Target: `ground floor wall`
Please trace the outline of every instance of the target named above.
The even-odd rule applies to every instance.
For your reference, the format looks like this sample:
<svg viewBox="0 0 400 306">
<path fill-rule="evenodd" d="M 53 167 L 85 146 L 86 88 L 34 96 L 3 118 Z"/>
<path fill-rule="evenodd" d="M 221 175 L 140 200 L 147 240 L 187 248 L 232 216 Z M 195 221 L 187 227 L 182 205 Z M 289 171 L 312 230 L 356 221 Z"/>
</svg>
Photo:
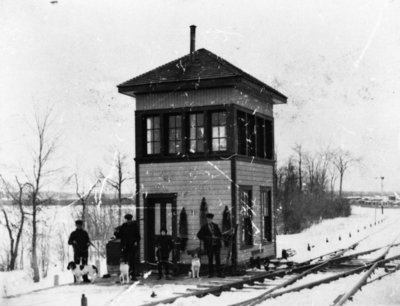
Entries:
<svg viewBox="0 0 400 306">
<path fill-rule="evenodd" d="M 185 207 L 188 220 L 188 233 L 189 235 L 186 250 L 193 250 L 199 247 L 200 243 L 196 236 L 200 226 L 200 205 L 204 197 L 208 207 L 208 211 L 215 215 L 214 220 L 221 228 L 222 220 L 222 214 L 226 205 L 231 210 L 231 162 L 229 161 L 209 161 L 149 164 L 139 164 L 139 170 L 140 184 L 138 210 L 139 214 L 143 217 L 143 210 L 144 198 L 147 194 L 176 193 L 176 203 L 178 218 L 183 207 Z M 180 254 L 180 261 L 184 263 L 189 263 L 192 257 L 185 251 Z M 144 243 L 142 240 L 140 251 L 140 258 L 144 258 Z M 145 230 L 143 222 L 139 222 L 142 234 Z M 223 250 L 223 257 L 227 250 Z"/>
<path fill-rule="evenodd" d="M 273 166 L 259 163 L 242 161 L 236 161 L 236 194 L 237 204 L 236 209 L 238 224 L 239 224 L 237 237 L 238 253 L 238 262 L 248 261 L 249 257 L 271 258 L 276 256 L 275 228 L 273 214 L 274 209 L 273 186 Z M 253 246 L 247 246 L 243 244 L 243 234 L 244 230 L 241 216 L 244 212 L 243 207 L 240 202 L 241 201 L 240 190 L 243 187 L 251 189 L 253 217 L 252 215 L 253 237 Z M 271 202 L 269 215 L 271 222 L 271 238 L 269 242 L 265 237 L 265 221 L 264 216 L 267 210 L 262 208 L 262 200 L 267 201 L 267 199 L 262 199 L 261 194 L 262 190 L 270 192 Z"/>
<path fill-rule="evenodd" d="M 214 221 L 222 230 L 222 223 L 223 211 L 227 205 L 233 218 L 235 214 L 239 225 L 236 244 L 237 248 L 237 262 L 248 262 L 250 257 L 275 257 L 275 233 L 272 233 L 272 241 L 266 241 L 262 236 L 263 221 L 260 203 L 260 187 L 273 188 L 273 166 L 240 161 L 222 160 L 220 161 L 201 161 L 166 163 L 141 164 L 137 166 L 139 177 L 139 192 L 137 207 L 137 213 L 142 237 L 145 230 L 144 220 L 145 206 L 145 196 L 157 194 L 176 194 L 176 211 L 178 223 L 180 213 L 183 207 L 186 209 L 188 225 L 188 240 L 186 250 L 180 252 L 180 263 L 189 264 L 192 256 L 186 251 L 194 250 L 200 246 L 200 242 L 197 238 L 197 233 L 200 228 L 200 207 L 203 197 L 208 205 L 208 212 L 214 213 Z M 240 222 L 240 205 L 234 202 L 239 200 L 239 190 L 242 185 L 251 186 L 255 213 L 253 217 L 254 229 L 254 246 L 242 248 L 241 239 L 242 226 Z M 223 246 L 221 250 L 221 262 L 226 263 L 228 248 Z M 145 243 L 142 238 L 140 249 L 140 258 L 142 262 L 145 258 Z"/>
</svg>

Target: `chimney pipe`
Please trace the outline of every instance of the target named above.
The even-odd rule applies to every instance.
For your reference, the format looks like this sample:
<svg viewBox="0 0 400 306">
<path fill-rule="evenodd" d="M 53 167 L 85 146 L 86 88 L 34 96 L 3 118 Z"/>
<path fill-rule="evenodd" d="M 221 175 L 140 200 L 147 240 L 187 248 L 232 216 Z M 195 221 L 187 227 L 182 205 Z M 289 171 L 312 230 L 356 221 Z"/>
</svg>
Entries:
<svg viewBox="0 0 400 306">
<path fill-rule="evenodd" d="M 190 28 L 190 50 L 191 58 L 193 58 L 193 52 L 195 52 L 195 41 L 196 27 L 195 25 L 191 25 Z"/>
</svg>

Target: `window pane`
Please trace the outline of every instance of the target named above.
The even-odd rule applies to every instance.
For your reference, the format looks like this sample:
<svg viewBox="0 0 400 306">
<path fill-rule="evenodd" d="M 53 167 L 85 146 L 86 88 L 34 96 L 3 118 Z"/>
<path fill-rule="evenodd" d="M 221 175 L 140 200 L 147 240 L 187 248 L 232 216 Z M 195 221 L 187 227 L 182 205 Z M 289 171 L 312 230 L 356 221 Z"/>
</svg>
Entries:
<svg viewBox="0 0 400 306">
<path fill-rule="evenodd" d="M 175 127 L 175 116 L 169 116 L 169 125 L 170 129 L 171 127 Z"/>
<path fill-rule="evenodd" d="M 159 154 L 160 152 L 160 143 L 158 142 L 154 142 L 154 152 L 151 153 L 155 154 Z"/>
<path fill-rule="evenodd" d="M 151 129 L 153 125 L 152 122 L 152 118 L 147 118 L 146 121 L 146 126 L 147 130 Z"/>
<path fill-rule="evenodd" d="M 154 135 L 153 133 L 154 141 L 160 141 L 160 131 L 158 130 L 154 130 Z"/>
<path fill-rule="evenodd" d="M 200 152 L 204 152 L 204 142 L 202 141 L 198 141 L 197 144 L 197 151 Z"/>
<path fill-rule="evenodd" d="M 190 122 L 190 127 L 195 127 L 196 125 L 196 115 L 194 114 L 190 114 L 190 120 L 189 118 Z"/>
<path fill-rule="evenodd" d="M 196 130 L 193 128 L 191 128 L 190 131 L 190 139 L 195 139 L 196 137 Z"/>
<path fill-rule="evenodd" d="M 159 129 L 160 127 L 160 119 L 157 115 L 157 117 L 153 117 L 154 119 L 154 127 L 155 129 Z"/>
<path fill-rule="evenodd" d="M 197 123 L 197 126 L 203 126 L 204 124 L 204 115 L 202 114 L 197 114 L 197 121 L 196 119 Z"/>
<path fill-rule="evenodd" d="M 175 142 L 170 141 L 169 144 L 169 153 L 175 153 L 176 151 L 175 146 Z"/>
<path fill-rule="evenodd" d="M 195 140 L 191 140 L 190 143 L 190 151 L 191 153 L 195 153 L 196 151 L 196 142 Z"/>
<path fill-rule="evenodd" d="M 202 127 L 198 128 L 197 129 L 197 139 L 203 139 L 204 137 L 204 128 Z"/>
<path fill-rule="evenodd" d="M 219 137 L 226 137 L 226 128 L 225 126 L 221 126 L 219 129 Z"/>
<path fill-rule="evenodd" d="M 220 151 L 226 151 L 227 149 L 227 143 L 226 138 L 221 138 L 220 141 Z"/>
<path fill-rule="evenodd" d="M 153 135 L 152 130 L 148 130 L 147 133 L 147 142 L 149 142 L 153 140 L 153 136 L 152 138 Z"/>
<path fill-rule="evenodd" d="M 179 115 L 177 116 L 176 117 L 176 127 L 179 127 L 180 129 L 181 125 L 181 116 Z"/>
<path fill-rule="evenodd" d="M 213 127 L 212 130 L 212 138 L 218 138 L 219 134 L 218 133 L 219 128 L 217 127 Z"/>
<path fill-rule="evenodd" d="M 220 113 L 212 113 L 212 124 L 213 126 L 217 126 L 219 122 L 218 118 L 218 114 Z"/>
<path fill-rule="evenodd" d="M 150 142 L 148 143 L 147 144 L 147 154 L 152 154 L 153 153 L 152 150 L 152 143 Z"/>
<path fill-rule="evenodd" d="M 219 115 L 219 125 L 226 125 L 226 112 L 220 112 Z"/>
<path fill-rule="evenodd" d="M 181 129 L 176 129 L 175 132 L 175 138 L 176 140 L 180 140 L 181 138 Z"/>
<path fill-rule="evenodd" d="M 212 142 L 212 150 L 215 151 L 219 151 L 219 143 L 218 139 L 213 139 Z"/>
</svg>

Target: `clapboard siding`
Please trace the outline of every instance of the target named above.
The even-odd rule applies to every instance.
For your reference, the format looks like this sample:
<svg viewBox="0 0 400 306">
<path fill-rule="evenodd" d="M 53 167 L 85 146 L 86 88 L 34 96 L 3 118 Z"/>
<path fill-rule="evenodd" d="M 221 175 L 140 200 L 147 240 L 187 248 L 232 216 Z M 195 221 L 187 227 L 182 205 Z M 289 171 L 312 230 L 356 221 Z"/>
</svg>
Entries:
<svg viewBox="0 0 400 306">
<path fill-rule="evenodd" d="M 178 221 L 181 208 L 185 207 L 188 218 L 188 226 L 189 240 L 187 246 L 187 250 L 199 247 L 199 241 L 196 236 L 200 226 L 199 218 L 200 204 L 203 197 L 205 197 L 208 205 L 208 211 L 215 214 L 214 221 L 221 226 L 222 222 L 222 212 L 226 206 L 231 207 L 231 161 L 214 161 L 212 162 L 202 161 L 200 162 L 162 163 L 152 164 L 139 164 L 140 186 L 140 199 L 139 206 L 143 208 L 143 195 L 155 193 L 177 193 L 177 205 Z M 189 262 L 190 259 L 186 252 L 182 252 L 181 257 L 181 262 Z M 141 258 L 144 258 L 144 244 L 142 240 L 141 249 Z M 141 221 L 141 233 L 144 233 L 144 225 Z M 222 257 L 225 253 L 223 249 Z"/>
<path fill-rule="evenodd" d="M 216 89 L 205 89 L 181 92 L 157 93 L 153 94 L 139 95 L 136 98 L 136 110 L 140 111 L 144 110 L 165 109 L 187 107 L 192 107 L 216 105 L 222 105 L 235 104 L 265 115 L 271 116 L 273 115 L 272 108 L 273 106 L 272 101 L 265 101 L 249 95 L 236 88 L 218 88 Z"/>
<path fill-rule="evenodd" d="M 252 186 L 253 202 L 253 208 L 256 214 L 253 218 L 253 222 L 260 230 L 261 224 L 261 217 L 260 194 L 260 187 L 268 187 L 273 188 L 273 166 L 255 163 L 240 161 L 236 161 L 237 185 Z M 275 257 L 275 235 L 273 235 L 273 241 L 263 245 L 260 234 L 254 236 L 254 246 L 251 248 L 243 249 L 238 252 L 238 262 L 248 261 L 249 257 L 254 256 L 267 257 Z M 240 247 L 240 237 L 241 229 L 239 225 L 238 232 L 237 242 Z M 253 256 L 252 253 L 257 250 L 261 251 L 258 254 Z M 239 217 L 240 206 L 238 204 L 237 209 L 237 213 Z M 274 199 L 272 199 L 272 210 L 273 212 Z M 239 200 L 239 195 L 237 192 L 237 197 Z M 274 229 L 274 223 L 272 227 Z"/>
</svg>

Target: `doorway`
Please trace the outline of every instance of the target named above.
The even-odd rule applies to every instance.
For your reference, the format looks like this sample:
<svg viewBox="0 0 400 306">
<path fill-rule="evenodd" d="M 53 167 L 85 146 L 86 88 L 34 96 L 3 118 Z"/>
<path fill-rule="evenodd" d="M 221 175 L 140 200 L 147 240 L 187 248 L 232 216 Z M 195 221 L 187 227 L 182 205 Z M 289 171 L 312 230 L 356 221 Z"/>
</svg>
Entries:
<svg viewBox="0 0 400 306">
<path fill-rule="evenodd" d="M 160 234 L 160 228 L 167 228 L 167 235 L 170 235 L 176 247 L 177 243 L 177 210 L 176 205 L 177 193 L 168 193 L 166 194 L 148 194 L 144 201 L 144 209 L 145 207 L 144 216 L 144 254 L 145 260 L 151 263 L 156 263 L 155 246 L 156 242 Z M 175 264 L 179 259 L 179 250 L 174 246 L 172 253 L 172 260 Z"/>
</svg>

